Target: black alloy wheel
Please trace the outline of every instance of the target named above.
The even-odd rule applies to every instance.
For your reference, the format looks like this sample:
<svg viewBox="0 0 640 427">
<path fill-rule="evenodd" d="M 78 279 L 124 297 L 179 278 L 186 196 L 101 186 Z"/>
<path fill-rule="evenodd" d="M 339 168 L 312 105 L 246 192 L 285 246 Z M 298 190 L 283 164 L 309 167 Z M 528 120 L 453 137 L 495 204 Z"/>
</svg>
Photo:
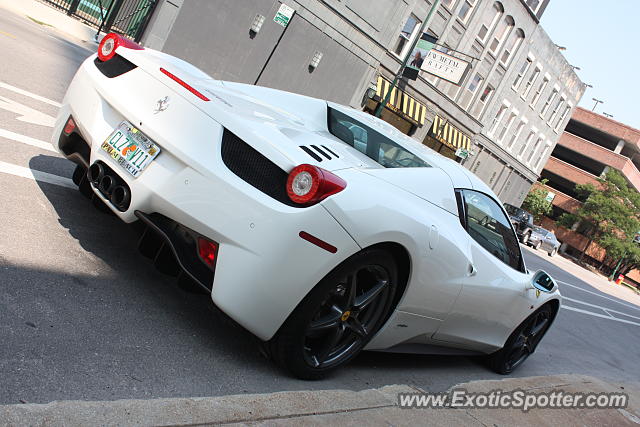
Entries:
<svg viewBox="0 0 640 427">
<path fill-rule="evenodd" d="M 553 311 L 550 305 L 546 304 L 526 319 L 511 335 L 502 349 L 491 355 L 489 360 L 492 367 L 496 372 L 504 375 L 509 374 L 524 362 L 536 349 L 541 340 L 548 329 L 553 319 Z"/>
<path fill-rule="evenodd" d="M 270 351 L 275 360 L 298 378 L 307 379 L 318 379 L 347 362 L 357 355 L 379 329 L 388 317 L 396 290 L 397 270 L 395 261 L 389 253 L 376 249 L 362 252 L 348 259 L 330 273 L 310 292 L 289 317 L 274 339 L 269 343 Z"/>
</svg>

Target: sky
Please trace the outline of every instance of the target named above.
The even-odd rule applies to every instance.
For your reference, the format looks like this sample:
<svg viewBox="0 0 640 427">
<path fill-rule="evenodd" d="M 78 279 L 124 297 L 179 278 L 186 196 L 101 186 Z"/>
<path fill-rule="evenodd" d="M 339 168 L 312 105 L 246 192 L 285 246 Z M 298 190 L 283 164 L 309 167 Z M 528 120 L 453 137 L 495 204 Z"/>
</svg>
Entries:
<svg viewBox="0 0 640 427">
<path fill-rule="evenodd" d="M 569 63 L 580 68 L 576 73 L 583 82 L 594 86 L 587 89 L 579 105 L 590 110 L 595 106 L 594 98 L 605 101 L 596 107 L 595 112 L 613 114 L 613 119 L 640 130 L 640 85 L 637 80 L 640 76 L 640 10 L 640 0 L 551 0 L 541 19 L 542 26 L 556 44 L 567 48 L 562 52 Z"/>
</svg>

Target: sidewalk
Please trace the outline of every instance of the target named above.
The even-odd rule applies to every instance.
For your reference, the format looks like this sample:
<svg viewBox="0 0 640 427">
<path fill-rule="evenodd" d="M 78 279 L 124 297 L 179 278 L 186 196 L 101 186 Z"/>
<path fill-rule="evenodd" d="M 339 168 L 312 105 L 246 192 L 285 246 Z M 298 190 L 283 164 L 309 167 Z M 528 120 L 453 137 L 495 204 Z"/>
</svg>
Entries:
<svg viewBox="0 0 640 427">
<path fill-rule="evenodd" d="M 525 245 L 521 245 L 522 248 L 542 257 L 547 261 L 584 281 L 596 289 L 611 296 L 613 296 L 640 307 L 640 296 L 625 285 L 618 285 L 613 282 L 609 282 L 607 278 L 584 268 L 565 258 L 559 254 L 553 257 L 548 257 L 544 251 L 537 251 Z"/>
<path fill-rule="evenodd" d="M 207 398 L 186 398 L 92 402 L 82 401 L 64 401 L 45 404 L 0 405 L 0 425 L 82 426 L 87 425 L 194 425 L 211 424 L 306 425 L 464 425 L 472 426 L 503 425 L 601 425 L 634 426 L 640 425 L 640 389 L 638 384 L 626 385 L 608 383 L 591 377 L 574 375 L 559 375 L 542 377 L 516 378 L 494 381 L 477 381 L 456 385 L 454 389 L 463 388 L 471 392 L 529 390 L 537 393 L 554 391 L 595 393 L 625 392 L 630 394 L 630 401 L 626 409 L 532 409 L 525 413 L 519 409 L 469 409 L 465 408 L 403 409 L 397 406 L 398 393 L 421 391 L 408 385 L 396 385 L 356 392 L 341 390 L 285 392 L 254 395 L 242 395 Z"/>
<path fill-rule="evenodd" d="M 25 16 L 55 28 L 59 31 L 63 32 L 85 42 L 94 42 L 97 30 L 67 15 L 63 12 L 45 4 L 35 0 L 0 0 L 0 9 L 8 10 L 19 15 Z"/>
</svg>

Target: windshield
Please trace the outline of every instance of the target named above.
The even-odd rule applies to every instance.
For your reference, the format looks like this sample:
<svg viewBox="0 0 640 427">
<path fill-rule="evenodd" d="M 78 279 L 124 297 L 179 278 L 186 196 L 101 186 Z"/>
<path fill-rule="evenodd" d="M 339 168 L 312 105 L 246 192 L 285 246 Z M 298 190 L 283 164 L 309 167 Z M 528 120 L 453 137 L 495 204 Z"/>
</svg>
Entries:
<svg viewBox="0 0 640 427">
<path fill-rule="evenodd" d="M 375 130 L 351 117 L 332 108 L 328 108 L 328 127 L 331 134 L 335 136 L 348 145 L 353 147 L 386 168 L 430 167 L 429 165 L 414 154 L 394 141 Z"/>
</svg>

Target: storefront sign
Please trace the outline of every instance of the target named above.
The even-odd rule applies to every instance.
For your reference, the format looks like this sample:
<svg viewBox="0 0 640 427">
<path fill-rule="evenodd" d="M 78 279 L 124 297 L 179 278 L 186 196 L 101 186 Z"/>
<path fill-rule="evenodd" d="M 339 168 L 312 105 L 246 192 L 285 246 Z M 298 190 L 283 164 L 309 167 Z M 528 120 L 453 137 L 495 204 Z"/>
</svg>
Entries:
<svg viewBox="0 0 640 427">
<path fill-rule="evenodd" d="M 466 149 L 462 148 L 458 148 L 455 153 L 456 156 L 460 158 L 465 159 L 469 156 L 469 151 Z"/>
<path fill-rule="evenodd" d="M 470 67 L 470 63 L 434 49 L 432 49 L 427 53 L 426 57 L 422 63 L 421 69 L 426 72 L 448 81 L 457 85 L 461 83 Z"/>
<path fill-rule="evenodd" d="M 410 68 L 417 70 L 421 69 L 425 59 L 430 51 L 432 50 L 437 39 L 427 34 L 423 34 L 421 38 L 418 41 L 410 56 L 409 62 L 405 67 Z"/>
<path fill-rule="evenodd" d="M 282 3 L 279 9 L 274 17 L 274 21 L 280 25 L 286 28 L 295 11 L 294 9 Z"/>
</svg>

